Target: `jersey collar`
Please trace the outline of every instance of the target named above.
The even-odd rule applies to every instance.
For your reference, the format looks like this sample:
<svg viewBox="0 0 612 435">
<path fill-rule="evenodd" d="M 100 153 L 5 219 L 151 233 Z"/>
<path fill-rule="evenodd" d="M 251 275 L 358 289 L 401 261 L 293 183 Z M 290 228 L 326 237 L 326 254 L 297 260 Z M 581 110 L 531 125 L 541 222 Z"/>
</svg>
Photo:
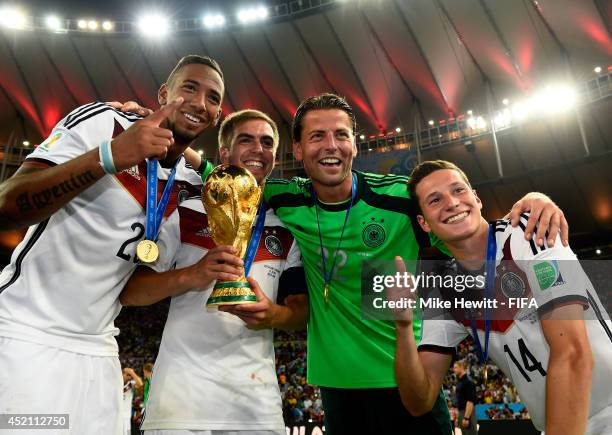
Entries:
<svg viewBox="0 0 612 435">
<path fill-rule="evenodd" d="M 328 204 L 317 200 L 317 203 L 320 208 L 326 211 L 330 211 L 334 212 L 341 211 L 346 211 L 349 206 L 350 202 L 350 198 L 340 203 Z M 364 189 L 364 178 L 362 173 L 358 171 L 352 170 L 352 174 L 355 174 L 356 178 L 356 192 L 355 199 L 353 203 L 353 207 L 357 204 L 361 197 Z"/>
</svg>

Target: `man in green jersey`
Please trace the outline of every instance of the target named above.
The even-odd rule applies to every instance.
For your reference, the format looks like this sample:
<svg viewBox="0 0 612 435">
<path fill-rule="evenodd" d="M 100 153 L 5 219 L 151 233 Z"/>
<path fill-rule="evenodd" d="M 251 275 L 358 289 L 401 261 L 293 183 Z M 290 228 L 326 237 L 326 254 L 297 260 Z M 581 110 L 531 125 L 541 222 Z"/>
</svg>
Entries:
<svg viewBox="0 0 612 435">
<path fill-rule="evenodd" d="M 265 200 L 296 238 L 302 254 L 309 292 L 309 306 L 307 372 L 308 382 L 321 387 L 325 416 L 326 433 L 333 435 L 355 433 L 389 434 L 410 433 L 422 435 L 451 433 L 450 418 L 442 393 L 431 412 L 414 418 L 402 405 L 394 375 L 395 330 L 393 321 L 363 319 L 361 315 L 361 270 L 363 259 L 392 259 L 399 254 L 405 259 L 416 259 L 420 248 L 430 245 L 429 237 L 419 228 L 407 188 L 408 177 L 392 175 L 379 175 L 352 171 L 352 161 L 357 153 L 355 138 L 356 122 L 352 109 L 344 99 L 332 94 L 323 94 L 306 99 L 300 105 L 293 120 L 292 133 L 295 158 L 303 162 L 308 179 L 294 177 L 291 181 L 268 179 L 264 193 Z M 533 220 L 527 228 L 529 235 L 541 215 L 536 238 L 539 243 L 548 228 L 552 238 L 562 228 L 562 240 L 567 241 L 567 225 L 560 210 L 545 195 L 531 194 L 513 206 L 512 216 L 517 223 L 521 212 L 531 210 Z M 237 306 L 225 310 L 243 313 L 249 306 Z M 415 337 L 420 338 L 420 322 L 414 321 Z M 202 167 L 204 177 L 212 166 L 205 161 Z M 261 312 L 261 323 L 267 321 Z"/>
</svg>

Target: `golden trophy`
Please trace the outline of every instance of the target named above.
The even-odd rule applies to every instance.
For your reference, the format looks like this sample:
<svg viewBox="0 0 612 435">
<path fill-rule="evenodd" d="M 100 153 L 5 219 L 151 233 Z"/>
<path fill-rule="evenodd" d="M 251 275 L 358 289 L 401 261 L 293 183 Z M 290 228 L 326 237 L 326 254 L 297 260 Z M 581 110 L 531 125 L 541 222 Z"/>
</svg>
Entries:
<svg viewBox="0 0 612 435">
<path fill-rule="evenodd" d="M 261 190 L 252 174 L 246 169 L 233 165 L 223 164 L 215 168 L 207 177 L 202 194 L 202 199 L 207 215 L 211 235 L 216 245 L 230 245 L 237 249 L 237 257 L 244 258 L 251 236 L 252 229 L 257 213 L 261 195 Z M 222 305 L 231 305 L 257 302 L 257 298 L 243 274 L 237 281 L 217 281 L 209 298 L 206 303 L 207 308 Z"/>
</svg>

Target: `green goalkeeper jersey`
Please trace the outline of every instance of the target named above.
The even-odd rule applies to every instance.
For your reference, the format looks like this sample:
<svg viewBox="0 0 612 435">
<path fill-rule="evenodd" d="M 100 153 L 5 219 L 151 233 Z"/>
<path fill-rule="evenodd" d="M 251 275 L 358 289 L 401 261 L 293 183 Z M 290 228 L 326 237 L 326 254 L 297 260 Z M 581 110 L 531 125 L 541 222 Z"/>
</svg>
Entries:
<svg viewBox="0 0 612 435">
<path fill-rule="evenodd" d="M 268 179 L 264 192 L 265 200 L 292 233 L 297 241 L 301 251 L 309 289 L 310 315 L 308 326 L 308 350 L 307 354 L 308 382 L 316 385 L 340 388 L 371 388 L 396 386 L 393 370 L 396 338 L 394 322 L 361 318 L 361 291 L 362 261 L 367 260 L 393 260 L 398 254 L 406 260 L 417 260 L 420 245 L 430 245 L 429 237 L 419 228 L 407 188 L 408 178 L 403 176 L 370 174 L 354 171 L 356 178 L 356 194 L 338 251 L 336 253 L 349 201 L 333 205 L 318 203 L 318 217 L 328 271 L 334 260 L 330 257 L 336 252 L 335 265 L 329 290 L 329 300 L 325 303 L 321 248 L 314 200 L 310 180 L 299 178 L 288 180 Z M 420 337 L 421 322 L 418 316 L 414 322 L 417 341 Z"/>
</svg>

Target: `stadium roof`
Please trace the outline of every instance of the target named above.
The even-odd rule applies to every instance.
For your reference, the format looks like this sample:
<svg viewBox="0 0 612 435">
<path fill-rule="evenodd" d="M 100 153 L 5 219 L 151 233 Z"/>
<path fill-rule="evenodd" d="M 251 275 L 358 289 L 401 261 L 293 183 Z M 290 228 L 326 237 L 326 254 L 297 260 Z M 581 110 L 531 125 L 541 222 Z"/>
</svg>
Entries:
<svg viewBox="0 0 612 435">
<path fill-rule="evenodd" d="M 473 111 L 486 116 L 490 108 L 503 108 L 504 98 L 512 103 L 529 97 L 552 83 L 582 83 L 597 77 L 593 67 L 602 66 L 604 75 L 612 61 L 612 2 L 601 0 L 342 0 L 267 1 L 273 15 L 269 20 L 249 25 L 232 24 L 214 31 L 203 29 L 175 31 L 163 38 L 151 39 L 134 33 L 28 30 L 2 29 L 0 39 L 0 143 L 7 143 L 12 133 L 35 144 L 45 137 L 56 122 L 76 106 L 95 100 L 136 100 L 149 107 L 155 107 L 157 89 L 180 57 L 192 53 L 208 54 L 217 59 L 225 72 L 227 91 L 223 112 L 252 107 L 268 112 L 279 124 L 286 153 L 290 149 L 289 128 L 294 111 L 302 98 L 327 90 L 346 96 L 356 111 L 360 132 L 367 136 L 400 129 L 406 132 L 426 128 L 428 120 L 445 120 Z M 596 229 L 612 231 L 612 183 L 610 165 L 612 129 L 609 98 L 579 108 L 590 147 L 591 160 L 583 158 L 585 151 L 573 111 L 554 120 L 545 120 L 499 140 L 505 179 L 499 180 L 490 137 L 476 142 L 477 152 L 467 152 L 462 144 L 434 150 L 423 156 L 452 158 L 469 171 L 485 196 L 490 194 L 495 213 L 507 208 L 512 198 L 527 190 L 542 190 L 552 195 L 568 212 L 578 233 L 591 233 Z M 51 11 L 66 19 L 86 18 L 137 21 L 139 12 L 154 10 L 150 2 L 103 1 L 99 2 L 62 1 L 21 3 L 30 15 L 42 17 Z M 191 19 L 196 27 L 206 11 L 218 11 L 231 17 L 239 6 L 254 2 L 184 1 L 156 3 L 175 20 Z M 201 140 L 210 154 L 215 145 L 212 131 Z"/>
</svg>

